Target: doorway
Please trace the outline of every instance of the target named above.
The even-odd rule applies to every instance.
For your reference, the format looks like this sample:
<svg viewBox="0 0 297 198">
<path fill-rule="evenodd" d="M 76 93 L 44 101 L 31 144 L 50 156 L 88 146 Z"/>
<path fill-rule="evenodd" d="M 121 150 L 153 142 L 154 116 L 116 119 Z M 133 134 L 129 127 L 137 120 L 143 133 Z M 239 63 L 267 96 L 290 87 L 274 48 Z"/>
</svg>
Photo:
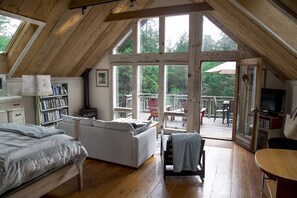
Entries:
<svg viewBox="0 0 297 198">
<path fill-rule="evenodd" d="M 261 65 L 261 59 L 257 58 L 252 59 L 246 59 L 238 61 L 237 70 L 238 70 L 237 83 L 236 111 L 235 141 L 242 146 L 252 152 L 256 151 L 257 137 L 258 126 L 259 118 L 260 102 L 261 80 L 261 74 L 262 70 Z"/>
<path fill-rule="evenodd" d="M 234 95 L 235 91 L 236 69 L 236 62 L 232 61 L 225 62 L 202 62 L 202 81 L 201 108 L 206 108 L 205 115 L 203 119 L 203 123 L 200 128 L 200 133 L 203 137 L 219 139 L 230 140 L 232 139 L 233 113 Z"/>
</svg>

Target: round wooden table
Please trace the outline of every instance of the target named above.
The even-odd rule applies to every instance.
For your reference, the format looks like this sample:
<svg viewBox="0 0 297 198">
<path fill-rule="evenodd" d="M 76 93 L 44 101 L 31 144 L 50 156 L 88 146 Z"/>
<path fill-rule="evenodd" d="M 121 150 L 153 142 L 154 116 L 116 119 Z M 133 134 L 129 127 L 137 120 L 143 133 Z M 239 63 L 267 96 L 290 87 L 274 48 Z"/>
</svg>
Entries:
<svg viewBox="0 0 297 198">
<path fill-rule="evenodd" d="M 256 152 L 255 157 L 255 161 L 258 166 L 262 172 L 276 179 L 276 197 L 297 197 L 297 150 L 275 149 L 261 149 Z"/>
</svg>

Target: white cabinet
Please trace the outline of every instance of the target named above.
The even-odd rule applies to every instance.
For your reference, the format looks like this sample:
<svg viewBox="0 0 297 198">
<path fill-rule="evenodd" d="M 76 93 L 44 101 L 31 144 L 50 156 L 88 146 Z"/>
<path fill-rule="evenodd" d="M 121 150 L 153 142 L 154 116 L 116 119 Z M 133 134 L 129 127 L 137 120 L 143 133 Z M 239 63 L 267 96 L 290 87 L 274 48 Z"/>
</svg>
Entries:
<svg viewBox="0 0 297 198">
<path fill-rule="evenodd" d="M 9 119 L 10 121 L 10 122 L 22 124 L 26 123 L 25 122 L 25 117 L 24 113 L 22 97 L 20 96 L 4 96 L 0 97 L 0 122 L 8 122 Z"/>
</svg>

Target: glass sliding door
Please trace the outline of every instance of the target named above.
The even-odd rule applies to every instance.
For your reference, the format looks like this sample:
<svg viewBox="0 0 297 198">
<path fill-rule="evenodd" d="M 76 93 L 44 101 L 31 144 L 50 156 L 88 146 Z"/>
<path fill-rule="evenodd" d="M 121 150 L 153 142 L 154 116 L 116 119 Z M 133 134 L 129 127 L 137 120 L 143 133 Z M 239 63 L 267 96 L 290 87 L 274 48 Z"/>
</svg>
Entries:
<svg viewBox="0 0 297 198">
<path fill-rule="evenodd" d="M 236 115 L 237 113 L 236 126 L 235 141 L 250 151 L 254 152 L 256 148 L 256 140 L 258 128 L 259 106 L 260 101 L 261 79 L 261 59 L 246 59 L 244 60 L 240 60 L 237 65 L 238 69 L 237 92 L 237 108 Z"/>
</svg>

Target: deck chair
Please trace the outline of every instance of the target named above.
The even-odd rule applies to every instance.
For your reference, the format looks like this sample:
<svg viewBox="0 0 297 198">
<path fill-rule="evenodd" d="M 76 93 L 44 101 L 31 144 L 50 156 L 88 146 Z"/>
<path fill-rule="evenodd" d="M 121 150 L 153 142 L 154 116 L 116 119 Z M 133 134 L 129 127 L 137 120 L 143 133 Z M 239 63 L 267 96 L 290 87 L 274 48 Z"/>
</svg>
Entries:
<svg viewBox="0 0 297 198">
<path fill-rule="evenodd" d="M 157 98 L 150 98 L 148 101 L 148 108 L 150 112 L 150 115 L 147 120 L 156 119 L 158 118 L 158 102 Z M 166 111 L 170 111 L 171 105 L 167 105 L 169 106 L 166 106 Z M 171 120 L 173 120 L 172 117 Z"/>
<path fill-rule="evenodd" d="M 196 171 L 193 171 L 183 170 L 179 172 L 174 172 L 173 169 L 173 157 L 174 159 L 173 152 L 173 148 L 174 146 L 172 142 L 171 135 L 164 136 L 163 130 L 161 130 L 161 147 L 162 153 L 161 151 L 162 156 L 163 170 L 163 177 L 165 181 L 167 176 L 196 176 L 196 175 L 200 176 L 200 177 L 203 182 L 205 175 L 205 151 L 204 149 L 205 139 L 201 140 L 200 148 L 200 152 L 198 158 L 199 163 L 198 164 Z"/>
<path fill-rule="evenodd" d="M 202 108 L 200 111 L 200 125 L 204 124 L 203 123 L 203 118 L 205 114 L 206 108 Z M 183 106 L 182 104 L 183 108 L 183 112 L 186 113 L 187 113 L 187 109 L 188 109 L 187 105 L 187 101 L 184 101 Z M 182 117 L 182 127 L 184 127 L 186 125 L 187 119 L 186 117 Z"/>
<path fill-rule="evenodd" d="M 214 99 L 214 123 L 218 115 L 216 114 L 220 114 L 219 113 L 223 115 L 223 118 L 225 113 L 225 112 L 223 108 L 219 106 L 218 102 L 217 101 L 215 96 Z"/>
<path fill-rule="evenodd" d="M 150 98 L 148 101 L 148 108 L 150 112 L 150 115 L 148 119 L 149 120 L 153 118 L 153 119 L 157 119 L 158 117 L 158 102 L 156 98 Z"/>
</svg>

